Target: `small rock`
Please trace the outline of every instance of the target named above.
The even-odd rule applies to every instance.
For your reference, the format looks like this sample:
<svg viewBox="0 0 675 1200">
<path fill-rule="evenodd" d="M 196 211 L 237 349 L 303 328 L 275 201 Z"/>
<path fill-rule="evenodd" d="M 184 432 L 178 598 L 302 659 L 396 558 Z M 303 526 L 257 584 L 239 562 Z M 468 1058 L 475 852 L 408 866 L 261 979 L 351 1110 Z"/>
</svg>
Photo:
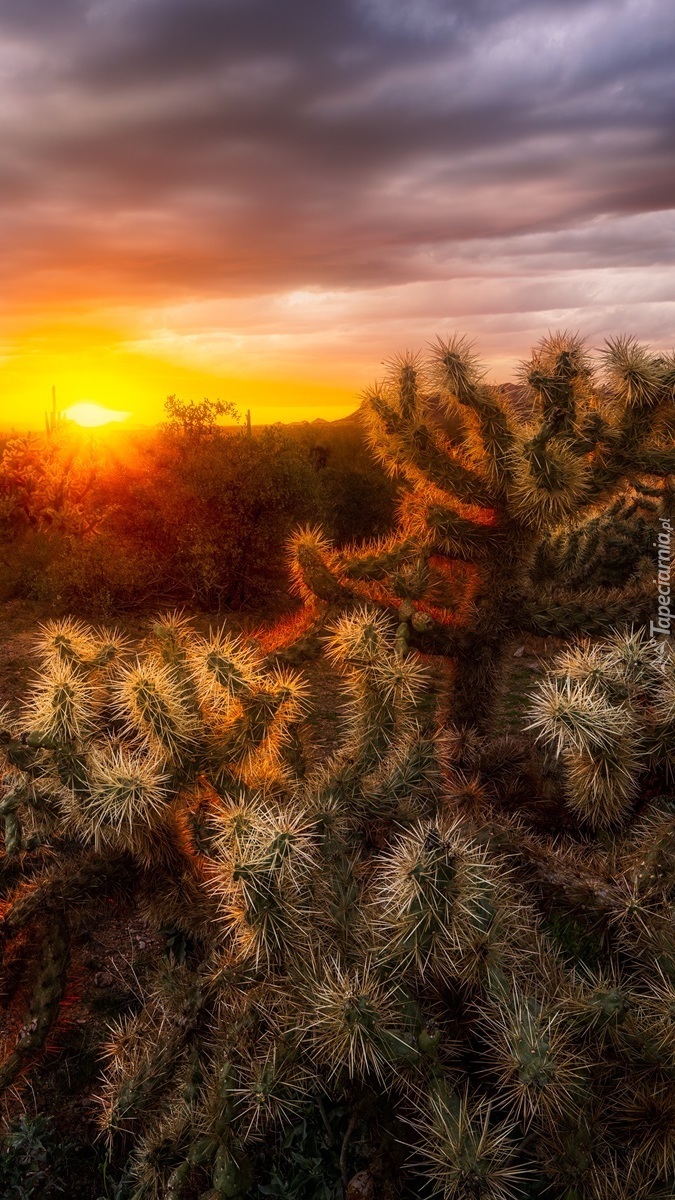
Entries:
<svg viewBox="0 0 675 1200">
<path fill-rule="evenodd" d="M 104 970 L 96 973 L 94 980 L 95 985 L 100 988 L 109 988 L 114 982 L 113 975 L 108 971 Z"/>
<path fill-rule="evenodd" d="M 525 651 L 525 646 L 521 644 L 513 653 L 513 657 L 520 658 L 524 655 Z"/>
<path fill-rule="evenodd" d="M 363 1170 L 356 1174 L 349 1182 L 346 1191 L 346 1200 L 375 1200 L 375 1187 L 373 1177 L 369 1170 Z"/>
</svg>

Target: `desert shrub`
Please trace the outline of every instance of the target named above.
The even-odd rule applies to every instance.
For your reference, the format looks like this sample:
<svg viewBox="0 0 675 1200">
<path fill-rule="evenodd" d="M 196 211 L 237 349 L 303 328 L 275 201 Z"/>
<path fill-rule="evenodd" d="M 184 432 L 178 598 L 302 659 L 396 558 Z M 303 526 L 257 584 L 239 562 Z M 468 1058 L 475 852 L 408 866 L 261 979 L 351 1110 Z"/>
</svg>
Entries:
<svg viewBox="0 0 675 1200">
<path fill-rule="evenodd" d="M 57 611 L 85 612 L 106 618 L 153 603 L 162 595 L 164 568 L 152 546 L 142 553 L 136 541 L 105 528 L 89 539 L 67 538 L 51 539 L 49 557 L 38 584 L 32 590 L 36 598 L 49 601 Z"/>
<path fill-rule="evenodd" d="M 286 541 L 297 521 L 322 519 L 337 541 L 352 541 L 368 531 L 388 528 L 393 513 L 395 489 L 380 470 L 368 468 L 365 458 L 356 469 L 344 463 L 324 468 L 311 456 L 311 444 L 280 426 L 245 432 L 201 427 L 193 412 L 185 430 L 175 422 L 170 428 L 101 445 L 94 461 L 91 439 L 77 468 L 77 434 L 69 430 L 52 439 L 34 437 L 10 443 L 0 466 L 0 519 L 3 523 L 0 588 L 3 595 L 42 599 L 61 610 L 111 615 L 150 603 L 185 602 L 211 610 L 247 606 L 269 607 L 282 601 L 287 589 Z"/>
<path fill-rule="evenodd" d="M 0 516 L 6 533 L 28 528 L 86 536 L 100 527 L 106 516 L 106 508 L 100 490 L 101 464 L 94 445 L 79 436 L 78 432 L 65 425 L 50 437 L 34 435 L 10 439 L 4 447 L 0 461 Z"/>
<path fill-rule="evenodd" d="M 60 542 L 47 532 L 39 529 L 23 529 L 12 536 L 5 535 L 0 541 L 0 600 L 17 599 L 53 599 L 53 591 L 45 583 L 50 565 L 54 558 L 56 549 Z"/>
<path fill-rule="evenodd" d="M 285 573 L 284 545 L 298 513 L 311 514 L 319 500 L 315 473 L 281 429 L 272 427 L 249 437 L 239 433 L 204 439 L 165 437 L 158 435 L 141 470 L 128 482 L 125 494 L 120 497 L 112 526 L 161 564 L 161 589 L 177 599 L 188 598 L 205 608 L 214 609 L 260 603 L 278 597 Z"/>
<path fill-rule="evenodd" d="M 240 419 L 240 414 L 232 402 L 218 400 L 212 401 L 205 397 L 202 401 L 182 400 L 173 393 L 165 400 L 165 427 L 169 432 L 194 441 L 199 441 L 217 435 L 219 430 L 218 423 L 223 416 L 237 423 Z"/>
<path fill-rule="evenodd" d="M 387 534 L 393 525 L 399 488 L 383 472 L 373 469 L 342 467 L 328 465 L 319 471 L 320 503 L 314 516 L 319 520 L 333 541 L 340 546 L 353 543 L 370 537 Z"/>
<path fill-rule="evenodd" d="M 75 1147 L 73 1143 L 64 1141 L 48 1118 L 39 1116 L 32 1118 L 22 1117 L 0 1139 L 0 1196 L 5 1200 L 44 1200 L 63 1195 L 72 1179 Z"/>
</svg>

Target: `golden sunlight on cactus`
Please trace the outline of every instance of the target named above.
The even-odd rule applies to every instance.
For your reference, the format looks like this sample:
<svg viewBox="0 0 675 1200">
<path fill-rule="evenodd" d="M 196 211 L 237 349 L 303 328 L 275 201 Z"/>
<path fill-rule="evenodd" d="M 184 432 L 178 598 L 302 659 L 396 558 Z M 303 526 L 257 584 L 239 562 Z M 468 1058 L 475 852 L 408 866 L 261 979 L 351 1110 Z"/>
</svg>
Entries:
<svg viewBox="0 0 675 1200">
<path fill-rule="evenodd" d="M 55 662 L 37 681 L 25 710 L 25 724 L 37 738 L 64 744 L 84 741 L 94 732 L 97 713 L 100 706 L 100 696 L 90 681 L 74 668 L 61 662 Z"/>
<path fill-rule="evenodd" d="M 119 1163 L 133 1200 L 220 1200 L 267 1195 L 381 1200 L 427 1195 L 452 1200 L 602 1200 L 675 1195 L 675 657 L 666 638 L 651 638 L 653 533 L 672 508 L 672 361 L 621 338 L 593 357 L 576 335 L 544 338 L 524 366 L 515 400 L 488 383 L 469 343 L 458 337 L 397 357 L 363 403 L 372 446 L 405 486 L 398 531 L 363 546 L 333 547 L 316 527 L 299 532 L 291 547 L 295 590 L 307 604 L 303 614 L 253 639 L 226 628 L 199 634 L 181 612 L 157 619 L 132 654 L 120 636 L 68 620 L 48 623 L 37 642 L 39 670 L 22 705 L 1 710 L 0 919 L 9 1002 L 0 1058 L 0 1090 L 26 1104 L 35 1074 L 66 1058 L 80 1031 L 71 1010 L 100 1011 L 81 983 L 99 923 L 137 938 L 114 960 L 121 987 L 110 1003 L 107 1045 L 82 1041 L 100 1076 L 98 1103 L 110 1161 Z"/>
<path fill-rule="evenodd" d="M 136 840 L 158 822 L 170 799 L 170 778 L 161 755 L 152 752 L 134 751 L 111 743 L 91 746 L 89 762 L 89 790 L 85 793 L 72 793 L 67 810 L 69 816 L 84 839 L 92 840 L 98 849 L 105 844 L 133 848 Z"/>
<path fill-rule="evenodd" d="M 332 549 L 318 529 L 299 533 L 290 549 L 296 589 L 326 620 L 360 600 L 369 600 L 401 625 L 401 643 L 452 658 L 457 666 L 453 703 L 455 721 L 489 730 L 498 709 L 505 664 L 514 637 L 610 633 L 612 626 L 633 623 L 647 628 L 653 613 L 650 561 L 659 521 L 670 516 L 670 484 L 675 462 L 668 422 L 672 404 L 672 359 L 654 353 L 631 338 L 610 339 L 602 353 L 593 355 L 577 335 L 564 331 L 543 338 L 521 370 L 518 405 L 489 383 L 470 343 L 463 336 L 435 340 L 424 353 L 402 353 L 391 362 L 382 381 L 365 391 L 362 411 L 371 448 L 388 471 L 406 479 L 397 534 L 342 555 Z M 465 599 L 450 596 L 441 563 L 473 572 Z M 414 584 L 404 585 L 402 566 L 413 565 Z"/>
<path fill-rule="evenodd" d="M 571 810 L 592 827 L 612 825 L 625 819 L 639 791 L 641 778 L 650 765 L 670 774 L 672 761 L 673 715 L 668 703 L 673 679 L 672 655 L 656 658 L 656 647 L 639 632 L 614 633 L 607 641 L 574 647 L 561 653 L 547 676 L 531 695 L 529 727 L 543 743 L 551 747 L 563 779 L 567 802 Z"/>
<path fill-rule="evenodd" d="M 196 737 L 197 729 L 190 712 L 186 709 L 178 686 L 172 677 L 169 668 L 156 661 L 149 659 L 125 668 L 116 682 L 114 698 L 119 716 L 124 721 L 129 734 L 145 742 L 155 751 L 177 757 Z"/>
</svg>

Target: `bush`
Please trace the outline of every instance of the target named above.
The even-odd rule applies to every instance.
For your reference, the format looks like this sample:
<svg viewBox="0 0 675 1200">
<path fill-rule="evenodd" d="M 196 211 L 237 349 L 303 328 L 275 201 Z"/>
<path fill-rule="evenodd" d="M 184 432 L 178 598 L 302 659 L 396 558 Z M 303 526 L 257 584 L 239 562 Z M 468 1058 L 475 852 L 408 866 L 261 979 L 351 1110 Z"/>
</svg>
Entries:
<svg viewBox="0 0 675 1200">
<path fill-rule="evenodd" d="M 317 456 L 307 430 L 275 426 L 252 432 L 228 431 L 215 426 L 199 434 L 172 428 L 101 444 L 93 461 L 91 446 L 79 457 L 77 435 L 68 430 L 53 439 L 30 438 L 10 443 L 0 466 L 0 518 L 4 525 L 4 551 L 0 579 L 0 594 L 44 600 L 59 609 L 106 616 L 151 604 L 188 603 L 208 610 L 277 605 L 287 593 L 286 544 L 294 524 L 319 517 L 340 544 L 391 524 L 396 489 L 377 468 L 369 468 L 363 454 L 355 467 L 346 452 Z M 354 428 L 342 440 L 358 448 L 360 437 Z"/>
<path fill-rule="evenodd" d="M 49 1119 L 41 1116 L 30 1118 L 24 1116 L 12 1127 L 0 1141 L 0 1195 L 3 1200 L 45 1200 L 65 1193 L 65 1175 L 72 1169 L 74 1147 L 59 1137 Z"/>
<path fill-rule="evenodd" d="M 309 516 L 319 503 L 316 474 L 281 428 L 270 428 L 250 437 L 240 434 L 223 434 L 206 440 L 180 439 L 158 435 L 143 469 L 129 481 L 128 492 L 119 505 L 110 526 L 160 564 L 161 584 L 157 589 L 177 599 L 187 598 L 209 610 L 266 602 L 278 596 L 284 573 L 284 544 L 299 513 Z"/>
<path fill-rule="evenodd" d="M 344 545 L 362 539 L 387 533 L 392 525 L 397 489 L 383 473 L 372 469 L 327 466 L 320 474 L 322 525 L 337 545 Z"/>
</svg>

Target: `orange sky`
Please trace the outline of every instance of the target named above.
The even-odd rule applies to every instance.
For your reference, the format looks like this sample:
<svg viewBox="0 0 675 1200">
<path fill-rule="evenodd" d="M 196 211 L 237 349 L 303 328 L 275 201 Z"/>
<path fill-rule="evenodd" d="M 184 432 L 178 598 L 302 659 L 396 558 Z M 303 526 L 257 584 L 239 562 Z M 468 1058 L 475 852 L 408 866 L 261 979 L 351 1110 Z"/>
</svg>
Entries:
<svg viewBox="0 0 675 1200">
<path fill-rule="evenodd" d="M 194 361 L 177 346 L 153 353 L 134 348 L 122 330 L 93 328 L 76 324 L 22 330 L 7 344 L 0 365 L 0 424 L 6 428 L 42 427 L 45 411 L 51 407 L 51 387 L 55 385 L 59 410 L 86 401 L 131 413 L 129 424 L 151 424 L 162 420 L 164 399 L 173 392 L 184 398 L 200 399 L 206 397 L 232 400 L 243 415 L 250 407 L 254 423 L 311 419 L 319 415 L 331 420 L 353 411 L 357 403 L 354 388 L 291 376 L 275 378 L 273 372 L 262 378 L 247 374 L 227 373 L 226 363 L 201 365 L 197 354 Z"/>
<path fill-rule="evenodd" d="M 231 400 L 260 422 L 346 415 L 389 356 L 455 331 L 474 337 L 493 379 L 507 379 L 538 337 L 560 326 L 582 332 L 595 347 L 608 335 L 629 331 L 658 348 L 670 348 L 675 320 L 672 61 L 675 50 L 675 7 L 658 0 L 516 0 L 470 4 L 454 0 L 251 0 L 222 3 L 206 0 L 14 0 L 0 7 L 0 227 L 3 279 L 0 301 L 0 426 L 41 426 L 54 383 L 62 408 L 86 401 L 130 411 L 136 424 L 159 421 L 166 395 Z"/>
</svg>

